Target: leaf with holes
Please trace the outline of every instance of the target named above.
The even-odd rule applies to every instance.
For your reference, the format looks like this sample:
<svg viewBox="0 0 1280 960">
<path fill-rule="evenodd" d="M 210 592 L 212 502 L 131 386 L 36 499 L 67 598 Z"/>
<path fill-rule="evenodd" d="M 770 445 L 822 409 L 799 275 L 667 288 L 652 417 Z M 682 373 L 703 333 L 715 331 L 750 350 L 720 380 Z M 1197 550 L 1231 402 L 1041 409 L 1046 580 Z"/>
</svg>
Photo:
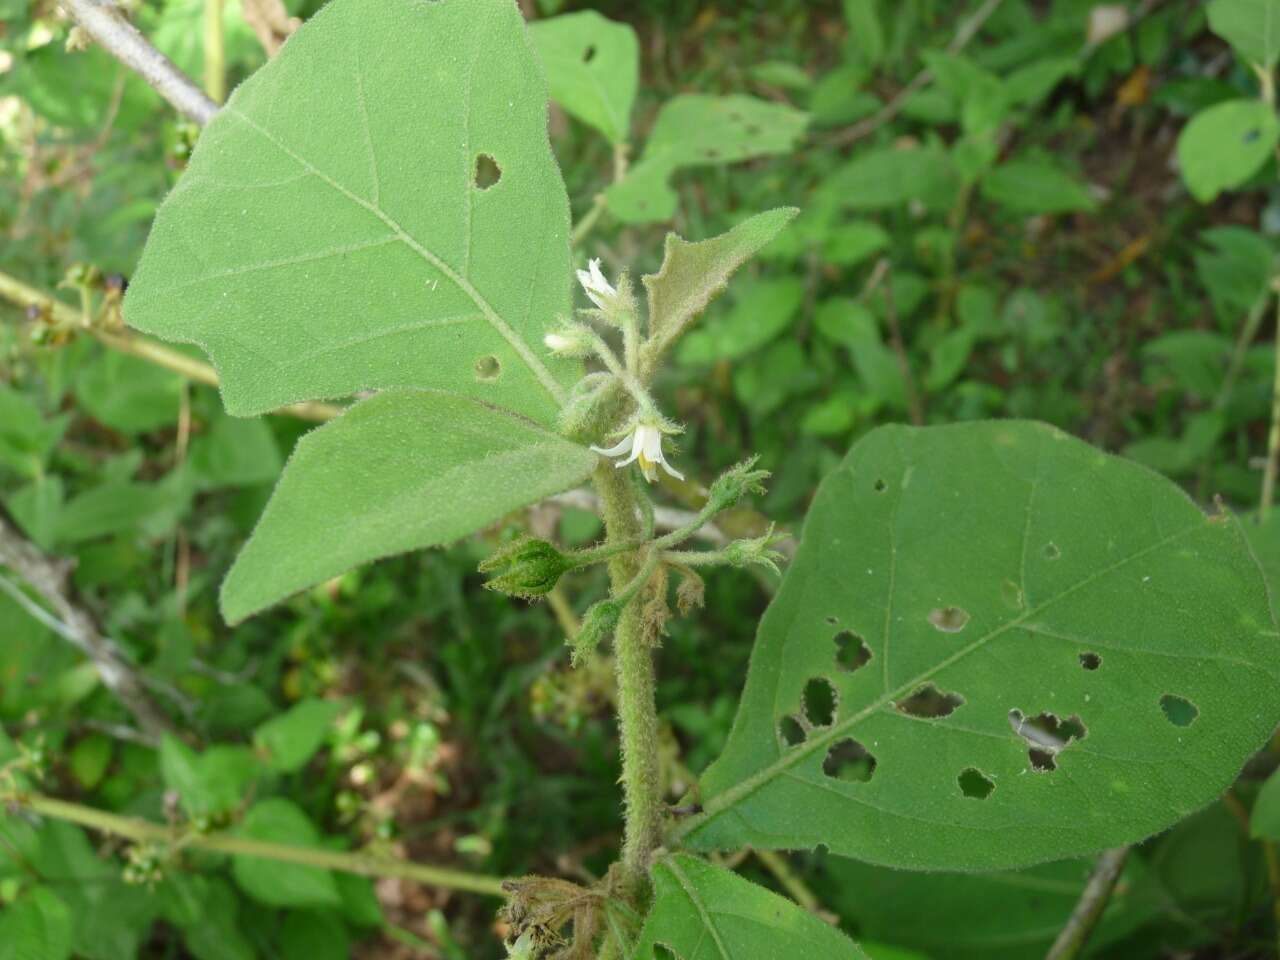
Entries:
<svg viewBox="0 0 1280 960">
<path fill-rule="evenodd" d="M 757 960 L 806 955 L 824 960 L 865 960 L 866 954 L 840 932 L 789 901 L 722 868 L 688 855 L 674 855 L 659 862 L 653 869 L 654 903 L 630 960 Z"/>
<path fill-rule="evenodd" d="M 1280 645 L 1264 578 L 1234 517 L 1205 515 L 1179 488 L 1141 466 L 1106 455 L 1046 425 L 1016 421 L 918 429 L 886 427 L 867 435 L 822 486 L 806 520 L 802 545 L 761 625 L 739 712 L 725 750 L 701 781 L 703 812 L 675 830 L 694 849 L 817 847 L 882 865 L 920 869 L 993 870 L 1067 857 L 1138 841 L 1182 819 L 1220 794 L 1280 720 Z"/>
<path fill-rule="evenodd" d="M 464 397 L 430 391 L 388 391 L 357 404 L 338 419 L 311 432 L 299 442 L 255 530 L 222 585 L 221 600 L 224 617 L 233 624 L 298 591 L 338 575 L 355 566 L 398 553 L 444 544 L 461 538 L 519 508 L 574 485 L 587 477 L 596 462 L 595 455 L 527 420 Z"/>
<path fill-rule="evenodd" d="M 203 133 L 186 172 L 159 214 L 124 304 L 127 321 L 141 331 L 201 345 L 219 369 L 227 409 L 238 415 L 258 414 L 289 402 L 391 387 L 443 388 L 496 404 L 549 424 L 577 373 L 576 364 L 549 356 L 541 341 L 546 329 L 571 311 L 568 199 L 547 139 L 545 87 L 516 6 L 508 0 L 333 0 L 297 32 L 277 57 L 240 86 Z"/>
<path fill-rule="evenodd" d="M 534 22 L 530 27 L 530 35 L 547 75 L 550 96 L 570 114 L 600 131 L 614 144 L 626 143 L 639 77 L 639 47 L 635 32 L 629 25 L 613 22 L 593 11 L 583 11 Z"/>
<path fill-rule="evenodd" d="M 641 223 L 671 219 L 677 208 L 677 197 L 668 180 L 681 168 L 734 163 L 758 157 L 790 152 L 808 124 L 808 115 L 792 108 L 742 95 L 719 97 L 688 93 L 666 102 L 648 138 L 643 155 L 625 179 L 607 190 L 608 209 L 622 222 Z"/>
<path fill-rule="evenodd" d="M 1280 58 L 1280 0 L 1212 0 L 1207 11 L 1211 29 L 1227 41 L 1244 57 L 1268 69 L 1273 69 Z"/>
<path fill-rule="evenodd" d="M 1280 139 L 1280 125 L 1273 107 L 1256 100 L 1234 100 L 1218 104 L 1198 113 L 1182 131 L 1177 144 L 1177 154 L 1183 178 L 1193 196 L 1201 202 L 1211 202 L 1224 190 L 1241 186 L 1266 163 Z"/>
</svg>

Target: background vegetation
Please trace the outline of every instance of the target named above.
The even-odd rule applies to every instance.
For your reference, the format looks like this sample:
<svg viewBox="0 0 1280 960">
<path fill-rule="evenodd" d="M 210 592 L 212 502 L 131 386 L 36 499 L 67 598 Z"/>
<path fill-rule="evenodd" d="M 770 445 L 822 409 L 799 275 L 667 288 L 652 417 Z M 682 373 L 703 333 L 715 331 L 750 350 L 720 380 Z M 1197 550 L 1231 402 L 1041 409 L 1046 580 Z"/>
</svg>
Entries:
<svg viewBox="0 0 1280 960">
<path fill-rule="evenodd" d="M 695 239 L 724 231 L 749 212 L 792 203 L 804 214 L 683 344 L 660 393 L 688 429 L 677 457 L 710 475 L 754 452 L 776 476 L 759 510 L 795 532 L 817 483 L 859 436 L 882 422 L 941 423 L 991 417 L 1035 417 L 1159 470 L 1206 502 L 1217 496 L 1244 513 L 1259 504 L 1275 373 L 1271 307 L 1279 216 L 1272 90 L 1209 25 L 1195 0 L 1100 5 L 1089 0 L 758 2 L 530 3 L 531 18 L 590 8 L 636 29 L 643 72 L 634 129 L 642 146 L 662 105 L 680 93 L 747 94 L 786 108 L 743 140 L 744 163 L 704 154 L 673 164 L 674 217 L 650 223 L 644 211 L 596 204 L 616 170 L 609 143 L 557 110 L 551 133 L 578 217 L 598 215 L 581 251 L 637 273 L 654 270 L 667 229 Z M 475 564 L 503 534 L 354 571 L 232 630 L 216 614 L 216 589 L 308 419 L 235 420 L 223 413 L 215 390 L 60 323 L 33 287 L 94 315 L 114 310 L 158 205 L 181 172 L 196 130 L 98 48 L 76 49 L 52 3 L 0 0 L 0 362 L 0 495 L 7 515 L 43 553 L 75 560 L 66 591 L 141 676 L 144 694 L 182 735 L 161 740 L 138 728 L 97 667 L 37 614 L 11 569 L 0 582 L 0 763 L 16 762 L 51 795 L 160 823 L 183 814 L 270 838 L 364 848 L 493 876 L 539 873 L 596 877 L 619 844 L 618 761 L 607 663 L 570 672 L 562 637 L 575 612 L 557 604 L 519 605 L 481 590 Z M 64 917 L 71 955 L 106 960 L 140 957 L 499 957 L 494 899 L 405 878 L 370 880 L 190 852 L 182 866 L 62 821 L 0 817 L 0 958 L 19 955 L 22 924 Z M 741 870 L 823 912 L 881 957 L 1041 957 L 1075 903 L 1090 864 L 1076 861 L 981 878 L 893 873 L 818 852 L 740 861 Z M 1090 952 L 1103 957 L 1273 956 L 1277 865 L 1267 818 L 1249 820 L 1256 793 L 1277 759 L 1259 756 L 1225 800 L 1144 845 L 1130 862 Z M 709 578 L 705 617 L 674 621 L 661 653 L 667 771 L 674 795 L 716 756 L 727 734 L 770 582 L 719 572 Z M 206 76 L 203 0 L 135 3 L 138 26 L 192 76 Z M 225 13 L 225 77 L 234 86 L 268 55 L 233 0 Z M 584 544 L 599 532 L 594 516 L 569 499 L 510 520 Z M 1190 123 L 1231 100 L 1261 104 L 1265 117 L 1194 138 Z M 742 509 L 728 523 L 741 532 L 760 530 L 761 514 Z M 669 484 L 672 500 L 696 508 L 697 486 Z M 586 573 L 578 613 L 606 588 Z M 291 0 L 290 13 L 305 18 L 319 3 Z"/>
</svg>

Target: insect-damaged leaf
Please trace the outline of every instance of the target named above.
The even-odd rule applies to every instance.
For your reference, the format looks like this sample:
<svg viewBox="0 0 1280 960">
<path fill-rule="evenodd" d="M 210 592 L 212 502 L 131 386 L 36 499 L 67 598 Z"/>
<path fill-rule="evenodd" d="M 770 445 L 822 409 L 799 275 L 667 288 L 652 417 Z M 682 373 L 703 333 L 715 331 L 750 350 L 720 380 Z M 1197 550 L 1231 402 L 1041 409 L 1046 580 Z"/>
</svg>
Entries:
<svg viewBox="0 0 1280 960">
<path fill-rule="evenodd" d="M 639 81 L 639 44 L 634 30 L 628 25 L 610 21 L 594 11 L 588 10 L 533 22 L 530 27 L 530 35 L 546 72 L 551 97 L 569 113 L 600 131 L 614 144 L 624 143 L 628 137 L 631 113 Z"/>
<path fill-rule="evenodd" d="M 801 548 L 761 626 L 739 713 L 725 751 L 701 781 L 705 813 L 679 830 L 696 849 L 828 847 L 832 852 L 896 867 L 975 870 L 1014 867 L 1134 842 L 1177 822 L 1221 793 L 1280 718 L 1280 647 L 1263 577 L 1235 518 L 1206 515 L 1174 485 L 1138 465 L 1108 456 L 1043 424 L 1004 421 L 922 429 L 886 427 L 869 434 L 823 484 L 807 518 Z"/>
<path fill-rule="evenodd" d="M 824 960 L 865 960 L 866 954 L 839 931 L 785 899 L 722 868 L 688 855 L 674 855 L 659 862 L 652 871 L 655 889 L 654 904 L 630 960 L 676 957 L 680 960 L 772 960 L 779 957 L 807 956 Z"/>
<path fill-rule="evenodd" d="M 389 391 L 353 406 L 345 415 L 305 435 L 290 459 L 254 533 L 235 562 L 222 587 L 221 602 L 225 619 L 235 623 L 291 594 L 367 562 L 398 553 L 447 543 L 462 537 L 516 509 L 563 490 L 584 479 L 597 461 L 593 453 L 524 419 L 466 398 L 430 391 Z"/>
<path fill-rule="evenodd" d="M 137 328 L 166 338 L 199 343 L 218 367 L 229 412 L 259 414 L 284 403 L 391 387 L 442 387 L 551 423 L 577 366 L 550 356 L 541 343 L 544 330 L 571 311 L 567 196 L 546 135 L 546 91 L 515 4 L 505 0 L 333 0 L 295 34 L 280 54 L 242 85 L 203 132 L 189 168 L 159 214 L 124 306 L 127 321 Z"/>
</svg>

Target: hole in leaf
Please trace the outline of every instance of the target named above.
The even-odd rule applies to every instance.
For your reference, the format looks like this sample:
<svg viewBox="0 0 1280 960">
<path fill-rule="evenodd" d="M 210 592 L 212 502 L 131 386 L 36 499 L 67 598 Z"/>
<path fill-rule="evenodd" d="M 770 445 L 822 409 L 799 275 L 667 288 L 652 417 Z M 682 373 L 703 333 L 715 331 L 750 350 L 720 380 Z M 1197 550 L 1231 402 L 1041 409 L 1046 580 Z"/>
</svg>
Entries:
<svg viewBox="0 0 1280 960">
<path fill-rule="evenodd" d="M 828 616 L 825 618 L 827 625 L 835 626 L 839 624 L 839 619 L 834 616 Z"/>
<path fill-rule="evenodd" d="M 1097 670 L 1101 665 L 1102 659 L 1098 654 L 1091 652 L 1086 652 L 1079 655 L 1079 661 L 1083 669 L 1090 671 Z"/>
<path fill-rule="evenodd" d="M 1199 712 L 1198 708 L 1188 700 L 1176 695 L 1166 694 L 1160 698 L 1160 705 L 1167 720 L 1176 727 L 1185 728 L 1190 726 L 1198 718 Z"/>
<path fill-rule="evenodd" d="M 798 719 L 792 715 L 788 715 L 781 718 L 778 723 L 778 729 L 779 735 L 785 745 L 790 746 L 796 746 L 804 742 L 806 738 L 806 731 Z"/>
<path fill-rule="evenodd" d="M 928 616 L 928 621 L 939 631 L 950 633 L 956 633 L 962 631 L 970 618 L 968 612 L 958 607 L 946 607 L 932 610 Z"/>
<path fill-rule="evenodd" d="M 995 785 L 993 781 L 976 768 L 967 768 L 958 776 L 958 784 L 964 796 L 969 798 L 980 799 L 987 799 L 995 789 Z"/>
<path fill-rule="evenodd" d="M 708 148 L 704 150 L 704 155 L 707 159 L 714 160 L 719 158 L 720 154 L 719 150 L 715 148 Z"/>
<path fill-rule="evenodd" d="M 871 660 L 872 654 L 862 637 L 852 631 L 846 630 L 836 635 L 835 642 L 837 648 L 836 655 L 837 665 L 843 670 L 849 672 L 855 671 Z"/>
<path fill-rule="evenodd" d="M 826 776 L 848 782 L 868 782 L 873 775 L 878 762 L 865 748 L 862 744 L 851 738 L 845 738 L 831 745 L 823 762 L 823 771 Z"/>
<path fill-rule="evenodd" d="M 835 687 L 828 679 L 819 677 L 811 679 L 805 686 L 803 694 L 803 711 L 806 718 L 813 727 L 830 726 L 834 721 L 836 708 L 837 694 Z"/>
<path fill-rule="evenodd" d="M 1040 772 L 1056 770 L 1056 756 L 1073 741 L 1083 740 L 1087 735 L 1087 729 L 1078 715 L 1073 715 L 1065 720 L 1047 711 L 1029 719 L 1020 710 L 1014 709 L 1009 712 L 1009 721 L 1012 728 L 1029 746 L 1028 753 L 1032 768 Z"/>
<path fill-rule="evenodd" d="M 895 703 L 896 709 L 906 715 L 922 718 L 935 719 L 948 716 L 965 703 L 964 698 L 957 693 L 940 691 L 934 683 L 926 683 L 905 699 Z"/>
<path fill-rule="evenodd" d="M 1246 132 L 1242 138 L 1242 143 L 1249 144 L 1256 142 L 1261 136 L 1261 130 L 1256 128 Z"/>
<path fill-rule="evenodd" d="M 680 960 L 680 958 L 670 947 L 660 943 L 653 946 L 653 960 Z"/>
<path fill-rule="evenodd" d="M 882 493 L 886 491 L 888 487 L 886 481 L 882 478 L 877 478 L 873 488 L 875 492 Z"/>
<path fill-rule="evenodd" d="M 488 355 L 478 358 L 475 364 L 475 373 L 477 378 L 483 381 L 491 381 L 497 379 L 500 375 L 502 370 L 501 363 L 496 356 Z"/>
<path fill-rule="evenodd" d="M 584 51 L 582 59 L 584 63 L 590 63 L 594 60 L 597 51 L 595 45 L 589 45 Z"/>
<path fill-rule="evenodd" d="M 474 175 L 474 186 L 481 190 L 486 190 L 497 184 L 502 176 L 502 170 L 494 158 L 487 154 L 481 153 L 476 156 Z"/>
<path fill-rule="evenodd" d="M 1043 551 L 1043 555 L 1046 560 L 1056 560 L 1060 558 L 1061 552 L 1057 545 L 1051 542 L 1044 546 Z"/>
</svg>

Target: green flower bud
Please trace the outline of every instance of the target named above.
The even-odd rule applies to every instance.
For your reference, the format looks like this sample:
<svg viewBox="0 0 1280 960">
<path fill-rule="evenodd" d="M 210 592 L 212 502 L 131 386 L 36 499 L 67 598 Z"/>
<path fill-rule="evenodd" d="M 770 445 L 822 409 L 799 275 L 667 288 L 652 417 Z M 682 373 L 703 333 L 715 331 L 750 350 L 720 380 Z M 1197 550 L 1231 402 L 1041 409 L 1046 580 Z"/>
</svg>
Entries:
<svg viewBox="0 0 1280 960">
<path fill-rule="evenodd" d="M 522 538 L 500 549 L 480 564 L 479 569 L 482 573 L 495 574 L 484 584 L 487 588 L 512 596 L 535 600 L 550 592 L 564 573 L 573 567 L 572 562 L 550 543 L 540 539 Z"/>
<path fill-rule="evenodd" d="M 775 534 L 772 523 L 765 535 L 758 538 L 733 541 L 721 551 L 724 563 L 741 568 L 753 565 L 759 565 L 769 568 L 775 573 L 780 573 L 778 562 L 785 560 L 785 555 L 772 547 L 785 538 L 781 535 Z"/>
<path fill-rule="evenodd" d="M 626 603 L 610 599 L 597 602 L 587 610 L 577 635 L 570 640 L 572 665 L 576 667 L 582 663 L 615 631 Z"/>
<path fill-rule="evenodd" d="M 766 492 L 763 482 L 771 475 L 768 471 L 753 469 L 759 458 L 752 457 L 731 468 L 714 481 L 709 492 L 708 499 L 718 512 L 736 505 L 747 493 L 762 495 Z"/>
</svg>

